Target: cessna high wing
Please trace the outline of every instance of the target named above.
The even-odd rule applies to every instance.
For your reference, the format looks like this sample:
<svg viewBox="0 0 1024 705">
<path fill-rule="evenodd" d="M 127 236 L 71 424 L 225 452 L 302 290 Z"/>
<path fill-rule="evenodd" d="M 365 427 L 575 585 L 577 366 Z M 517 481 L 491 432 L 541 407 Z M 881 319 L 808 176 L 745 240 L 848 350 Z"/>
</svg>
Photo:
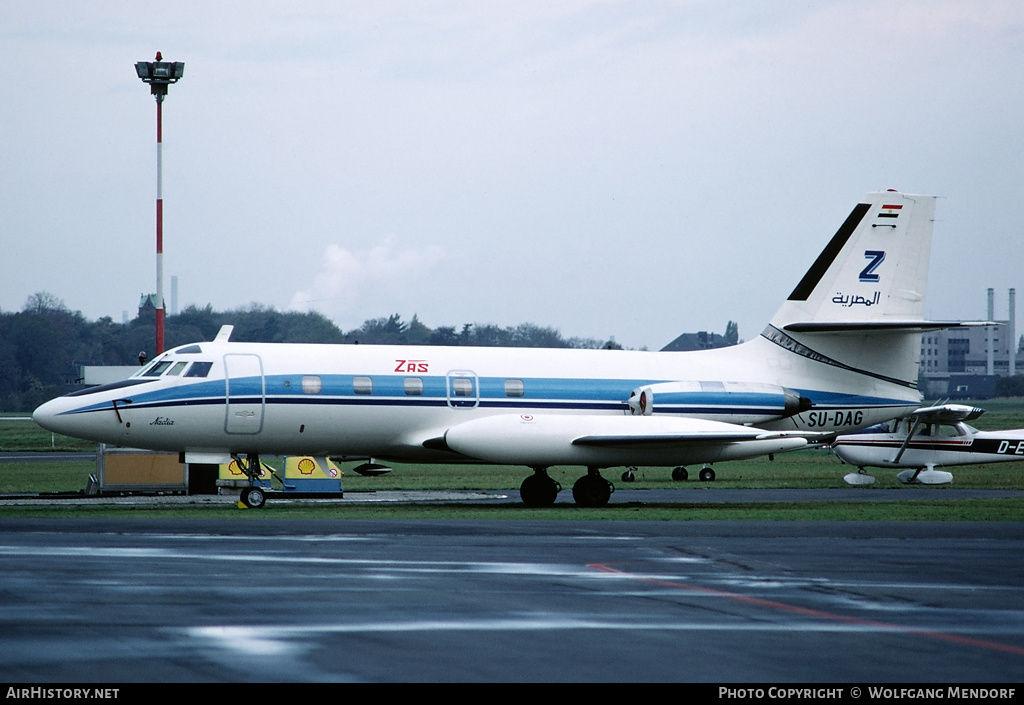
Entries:
<svg viewBox="0 0 1024 705">
<path fill-rule="evenodd" d="M 234 456 L 243 467 L 258 469 L 260 454 L 305 455 L 427 463 L 482 463 L 522 465 L 534 471 L 521 485 L 522 500 L 530 506 L 551 505 L 562 487 L 546 473 L 555 464 L 588 468 L 572 489 L 576 503 L 587 506 L 605 505 L 614 489 L 599 470 L 619 466 L 677 466 L 747 458 L 797 449 L 814 440 L 874 425 L 916 409 L 922 400 L 916 388 L 920 332 L 959 324 L 924 320 L 923 314 L 935 198 L 889 191 L 867 195 L 852 211 L 758 338 L 734 347 L 692 352 L 232 343 L 228 326 L 213 341 L 182 345 L 162 355 L 126 381 L 80 391 L 46 402 L 32 415 L 40 425 L 55 432 L 109 444 L 184 453 L 185 462 L 225 462 Z M 242 502 L 260 507 L 266 498 L 258 487 L 243 490 Z"/>
<path fill-rule="evenodd" d="M 832 445 L 833 451 L 844 462 L 858 467 L 858 472 L 848 474 L 843 478 L 850 485 L 874 484 L 874 477 L 864 471 L 864 467 L 873 467 L 903 469 L 896 477 L 905 484 L 944 484 L 952 482 L 953 474 L 935 467 L 1018 461 L 1024 460 L 1024 429 L 985 432 L 964 423 L 985 413 L 983 409 L 957 404 L 945 404 L 918 409 L 906 417 L 896 419 L 878 429 L 869 429 L 865 432 L 839 436 Z"/>
</svg>

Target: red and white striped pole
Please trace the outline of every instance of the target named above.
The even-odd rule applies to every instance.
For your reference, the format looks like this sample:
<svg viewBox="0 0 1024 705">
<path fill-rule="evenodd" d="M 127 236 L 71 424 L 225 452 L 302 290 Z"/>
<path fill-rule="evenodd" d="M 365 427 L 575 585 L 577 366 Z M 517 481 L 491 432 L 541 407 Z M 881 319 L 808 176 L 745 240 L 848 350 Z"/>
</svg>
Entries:
<svg viewBox="0 0 1024 705">
<path fill-rule="evenodd" d="M 165 349 L 164 323 L 165 313 L 163 290 L 163 214 L 162 179 L 162 95 L 158 95 L 156 100 L 157 114 L 157 176 L 156 199 L 156 293 L 156 355 L 160 355 Z M 159 51 L 157 57 L 158 61 L 160 57 Z"/>
<path fill-rule="evenodd" d="M 151 86 L 151 94 L 155 97 L 157 106 L 157 182 L 156 205 L 156 249 L 157 287 L 155 304 L 156 308 L 156 355 L 161 354 L 164 350 L 164 328 L 165 308 L 163 290 L 163 209 L 162 186 L 162 103 L 167 94 L 167 86 L 183 77 L 184 62 L 163 62 L 161 53 L 157 51 L 154 62 L 139 62 L 135 64 L 138 77 Z"/>
</svg>

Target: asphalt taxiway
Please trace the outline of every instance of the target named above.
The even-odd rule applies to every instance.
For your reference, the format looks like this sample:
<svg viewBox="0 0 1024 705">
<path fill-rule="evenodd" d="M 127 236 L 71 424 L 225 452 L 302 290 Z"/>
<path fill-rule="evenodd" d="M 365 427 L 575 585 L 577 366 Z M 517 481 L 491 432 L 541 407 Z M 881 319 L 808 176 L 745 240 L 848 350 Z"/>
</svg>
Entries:
<svg viewBox="0 0 1024 705">
<path fill-rule="evenodd" d="M 1024 490 L 1006 489 L 962 489 L 923 487 L 907 487 L 895 489 L 839 488 L 809 489 L 724 489 L 699 487 L 692 483 L 690 487 L 675 489 L 617 489 L 610 498 L 609 505 L 772 503 L 813 502 L 897 502 L 1005 498 L 1023 498 Z M 521 504 L 520 492 L 513 490 L 361 490 L 345 492 L 343 497 L 334 496 L 319 498 L 305 494 L 292 497 L 277 491 L 267 503 L 285 502 L 292 504 L 431 504 L 459 503 L 470 504 Z M 0 494 L 0 508 L 7 506 L 157 506 L 232 505 L 239 500 L 235 492 L 218 495 L 150 494 L 116 494 L 89 495 L 82 493 Z M 556 505 L 575 505 L 571 492 L 564 490 L 557 495 Z"/>
<path fill-rule="evenodd" d="M 268 520 L 248 511 L 242 520 L 108 519 L 0 519 L 0 679 L 13 682 L 326 681 L 688 681 L 731 683 L 1019 682 L 1024 669 L 1024 523 L 466 521 Z"/>
</svg>

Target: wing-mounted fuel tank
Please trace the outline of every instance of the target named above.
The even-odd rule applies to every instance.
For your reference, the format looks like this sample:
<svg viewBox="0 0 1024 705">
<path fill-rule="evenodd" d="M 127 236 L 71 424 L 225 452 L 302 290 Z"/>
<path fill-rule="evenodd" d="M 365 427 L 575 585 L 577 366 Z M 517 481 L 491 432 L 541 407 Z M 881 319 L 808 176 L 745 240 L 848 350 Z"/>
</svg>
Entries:
<svg viewBox="0 0 1024 705">
<path fill-rule="evenodd" d="M 740 424 L 756 424 L 780 419 L 795 415 L 811 408 L 811 401 L 793 390 L 776 385 L 760 383 L 717 381 L 677 381 L 646 385 L 633 390 L 628 400 L 629 414 L 647 416 L 654 414 L 676 414 Z"/>
</svg>

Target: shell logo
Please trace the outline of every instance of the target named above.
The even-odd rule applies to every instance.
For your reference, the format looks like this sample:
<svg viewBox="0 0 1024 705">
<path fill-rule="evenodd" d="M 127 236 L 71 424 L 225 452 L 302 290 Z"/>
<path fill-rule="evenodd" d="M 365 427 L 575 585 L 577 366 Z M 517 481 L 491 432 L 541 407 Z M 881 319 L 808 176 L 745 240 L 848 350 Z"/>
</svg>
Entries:
<svg viewBox="0 0 1024 705">
<path fill-rule="evenodd" d="M 236 460 L 232 460 L 230 464 L 227 465 L 227 471 L 232 478 L 246 478 L 245 474 L 241 469 Z M 263 478 L 267 478 L 267 471 L 261 462 L 261 466 L 257 477 Z"/>
<path fill-rule="evenodd" d="M 311 458 L 304 458 L 299 461 L 297 468 L 302 475 L 311 475 L 316 468 L 316 464 Z"/>
</svg>

